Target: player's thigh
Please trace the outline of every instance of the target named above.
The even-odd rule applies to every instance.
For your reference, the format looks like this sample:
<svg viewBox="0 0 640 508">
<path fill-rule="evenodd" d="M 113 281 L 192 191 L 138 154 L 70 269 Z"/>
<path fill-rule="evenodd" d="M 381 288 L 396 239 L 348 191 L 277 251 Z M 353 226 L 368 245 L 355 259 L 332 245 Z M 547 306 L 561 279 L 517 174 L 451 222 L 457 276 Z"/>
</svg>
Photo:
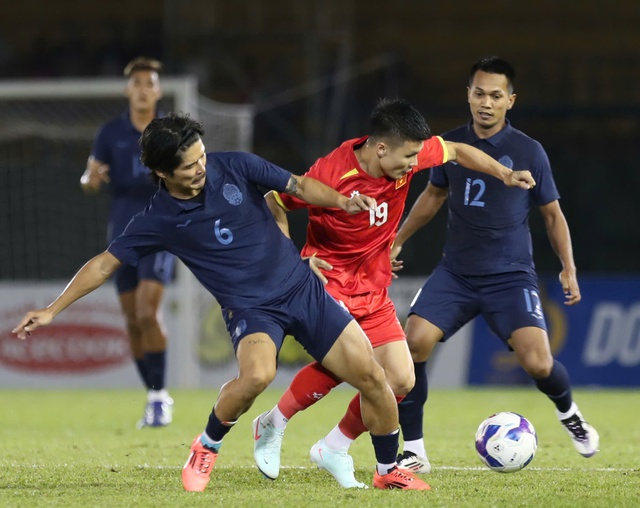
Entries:
<svg viewBox="0 0 640 508">
<path fill-rule="evenodd" d="M 395 341 L 374 348 L 374 357 L 384 370 L 387 381 L 395 395 L 405 395 L 412 389 L 415 382 L 415 375 L 413 365 L 413 361 L 407 345 L 405 341 Z"/>
<path fill-rule="evenodd" d="M 160 281 L 149 279 L 141 279 L 135 291 L 136 297 L 136 316 L 139 321 L 156 320 L 160 307 L 164 293 L 165 286 Z"/>
<path fill-rule="evenodd" d="M 446 270 L 442 265 L 438 265 L 411 302 L 410 313 L 405 330 L 410 349 L 419 362 L 426 360 L 430 354 L 436 342 L 447 340 L 480 312 L 480 299 L 474 286 L 467 278 Z"/>
<path fill-rule="evenodd" d="M 328 352 L 321 361 L 321 365 L 341 379 L 358 389 L 367 386 L 384 382 L 384 371 L 374 358 L 372 347 L 368 339 L 356 321 L 352 320 L 344 329 Z"/>
<path fill-rule="evenodd" d="M 508 342 L 509 346 L 513 349 L 520 364 L 527 372 L 535 378 L 545 378 L 550 375 L 553 365 L 553 359 L 551 351 L 547 332 L 543 329 L 536 326 L 527 326 L 513 331 L 511 337 Z"/>
<path fill-rule="evenodd" d="M 239 340 L 236 351 L 236 355 L 239 373 L 238 379 L 251 386 L 256 386 L 261 392 L 275 378 L 277 361 L 277 348 L 276 344 L 267 333 L 260 332 L 245 335 Z"/>
<path fill-rule="evenodd" d="M 416 314 L 410 314 L 405 325 L 405 331 L 407 343 L 411 355 L 414 362 L 423 362 L 428 360 L 435 346 L 444 336 L 444 331 L 432 323 Z"/>
<path fill-rule="evenodd" d="M 356 319 L 371 343 L 374 349 L 384 345 L 399 341 L 405 342 L 406 338 L 401 324 L 398 319 L 395 307 L 388 295 L 387 288 L 382 290 L 359 296 L 351 297 L 346 300 L 346 304 L 349 311 Z"/>
</svg>

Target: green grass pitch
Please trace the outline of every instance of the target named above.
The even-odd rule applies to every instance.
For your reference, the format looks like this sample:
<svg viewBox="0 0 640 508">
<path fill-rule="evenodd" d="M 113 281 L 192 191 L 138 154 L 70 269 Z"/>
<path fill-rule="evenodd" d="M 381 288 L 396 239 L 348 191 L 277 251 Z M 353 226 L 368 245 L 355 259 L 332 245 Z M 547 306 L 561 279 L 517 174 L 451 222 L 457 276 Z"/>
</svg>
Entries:
<svg viewBox="0 0 640 508">
<path fill-rule="evenodd" d="M 193 437 L 204 429 L 216 391 L 173 391 L 176 418 L 168 428 L 136 430 L 135 423 L 142 413 L 145 395 L 139 390 L 0 390 L 0 507 L 60 506 L 65 507 L 255 507 L 399 507 L 418 506 L 441 507 L 640 507 L 640 427 L 637 416 L 640 398 L 635 390 L 575 390 L 575 398 L 586 418 L 601 432 L 601 452 L 588 460 L 579 456 L 556 419 L 552 404 L 533 388 L 516 389 L 433 390 L 426 408 L 425 437 L 434 472 L 423 477 L 432 487 L 430 492 L 379 491 L 372 489 L 360 491 L 342 489 L 326 472 L 317 470 L 309 461 L 309 447 L 337 423 L 354 391 L 340 388 L 311 408 L 291 420 L 284 438 L 281 476 L 275 481 L 265 480 L 253 464 L 251 422 L 256 415 L 272 407 L 283 390 L 269 388 L 226 437 L 208 488 L 204 493 L 184 493 L 179 474 Z M 511 410 L 525 415 L 535 426 L 540 444 L 533 462 L 519 473 L 497 474 L 482 466 L 473 447 L 476 428 L 489 413 Z M 371 485 L 375 460 L 368 435 L 360 437 L 351 448 L 358 479 Z"/>
</svg>

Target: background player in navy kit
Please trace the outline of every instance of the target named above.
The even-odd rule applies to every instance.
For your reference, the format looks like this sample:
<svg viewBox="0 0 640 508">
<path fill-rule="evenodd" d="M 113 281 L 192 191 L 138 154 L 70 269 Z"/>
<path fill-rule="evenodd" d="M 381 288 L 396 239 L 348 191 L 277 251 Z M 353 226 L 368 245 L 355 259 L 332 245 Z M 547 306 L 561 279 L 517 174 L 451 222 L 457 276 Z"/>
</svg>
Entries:
<svg viewBox="0 0 640 508">
<path fill-rule="evenodd" d="M 178 256 L 219 302 L 234 345 L 238 364 L 238 376 L 223 386 L 204 431 L 194 439 L 189 457 L 182 471 L 183 487 L 189 491 L 203 491 L 207 485 L 223 438 L 231 427 L 275 377 L 278 352 L 287 333 L 293 335 L 319 363 L 360 391 L 362 400 L 362 417 L 371 433 L 377 461 L 374 483 L 381 477 L 389 477 L 388 487 L 428 491 L 428 485 L 411 474 L 400 473 L 397 468 L 398 434 L 397 404 L 380 365 L 375 361 L 370 343 L 352 316 L 325 291 L 321 281 L 302 260 L 296 247 L 280 230 L 263 197 L 262 187 L 295 195 L 315 205 L 336 208 L 352 213 L 375 209 L 375 200 L 361 194 L 348 198 L 315 179 L 296 176 L 252 154 L 232 152 L 206 154 L 202 140 L 203 126 L 187 117 L 172 116 L 153 120 L 141 137 L 142 160 L 160 184 L 148 207 L 131 221 L 124 232 L 111 243 L 106 251 L 90 260 L 76 275 L 57 299 L 46 308 L 27 313 L 13 331 L 22 339 L 38 327 L 46 325 L 67 306 L 101 285 L 124 262 L 135 266 L 143 257 L 165 249 Z"/>
<path fill-rule="evenodd" d="M 559 419 L 570 436 L 577 451 L 587 458 L 598 452 L 599 435 L 584 419 L 572 399 L 569 377 L 566 368 L 552 357 L 534 269 L 531 238 L 527 222 L 531 202 L 537 205 L 543 216 L 550 241 L 562 264 L 559 278 L 566 297 L 565 305 L 574 305 L 581 300 L 568 225 L 558 202 L 559 197 L 546 153 L 539 143 L 512 127 L 506 117 L 516 98 L 513 87 L 515 72 L 509 63 L 497 57 L 481 59 L 471 69 L 468 92 L 472 121 L 443 135 L 444 140 L 467 143 L 482 150 L 507 166 L 528 168 L 537 183 L 533 190 L 507 189 L 499 183 L 460 167 L 453 168 L 448 164 L 432 169 L 429 183 L 414 205 L 398 233 L 391 256 L 396 259 L 407 239 L 434 216 L 448 197 L 449 216 L 443 258 L 414 299 L 405 328 L 415 365 L 416 381 L 415 387 L 399 406 L 401 425 L 405 442 L 403 455 L 398 458 L 400 466 L 420 473 L 426 456 L 423 439 L 423 406 L 427 398 L 426 361 L 437 341 L 445 341 L 465 324 L 481 313 L 490 327 L 515 354 L 521 366 L 531 376 L 539 390 L 548 396 L 556 406 Z"/>
<path fill-rule="evenodd" d="M 127 81 L 125 95 L 129 101 L 129 108 L 119 116 L 108 122 L 98 131 L 86 169 L 81 179 L 82 188 L 87 192 L 97 192 L 104 183 L 108 185 L 111 196 L 111 205 L 108 230 L 108 242 L 118 236 L 136 213 L 142 211 L 157 188 L 150 179 L 150 171 L 141 162 L 138 140 L 143 130 L 157 116 L 157 104 L 161 97 L 159 74 L 162 68 L 161 62 L 153 59 L 140 57 L 131 61 L 124 70 Z M 166 252 L 158 252 L 141 260 L 137 267 L 125 265 L 120 268 L 114 278 L 126 324 L 132 354 L 140 376 L 147 389 L 147 402 L 143 416 L 138 423 L 138 427 L 168 425 L 172 419 L 173 401 L 169 395 L 165 385 L 167 339 L 165 331 L 159 319 L 159 311 L 165 286 L 173 276 L 175 257 Z"/>
</svg>

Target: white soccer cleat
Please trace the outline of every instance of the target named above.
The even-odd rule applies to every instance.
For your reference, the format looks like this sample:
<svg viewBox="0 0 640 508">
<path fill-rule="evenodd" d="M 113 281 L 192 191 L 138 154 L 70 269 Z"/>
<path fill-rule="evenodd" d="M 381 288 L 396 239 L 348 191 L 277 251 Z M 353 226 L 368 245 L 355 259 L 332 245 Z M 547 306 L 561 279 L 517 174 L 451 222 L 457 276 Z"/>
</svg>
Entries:
<svg viewBox="0 0 640 508">
<path fill-rule="evenodd" d="M 329 472 L 338 482 L 344 488 L 368 488 L 368 486 L 356 480 L 354 474 L 354 469 L 352 457 L 348 453 L 348 448 L 346 447 L 336 450 L 329 448 L 323 438 L 315 444 L 313 446 L 310 451 L 310 460 L 318 466 L 318 469 L 323 469 Z"/>
<path fill-rule="evenodd" d="M 599 434 L 589 423 L 585 421 L 579 410 L 574 415 L 570 417 L 560 421 L 564 428 L 571 438 L 575 448 L 582 455 L 587 458 L 596 454 L 599 450 Z"/>
<path fill-rule="evenodd" d="M 269 422 L 265 422 L 264 418 L 269 412 L 265 412 L 254 419 L 253 424 L 254 450 L 254 458 L 258 468 L 266 478 L 274 480 L 278 477 L 280 466 L 280 457 L 282 442 L 284 434 L 284 429 L 277 429 Z"/>
<path fill-rule="evenodd" d="M 419 474 L 427 474 L 431 472 L 431 465 L 427 457 L 421 457 L 414 453 L 409 451 L 405 451 L 397 456 L 397 467 L 402 470 L 409 471 Z"/>
</svg>

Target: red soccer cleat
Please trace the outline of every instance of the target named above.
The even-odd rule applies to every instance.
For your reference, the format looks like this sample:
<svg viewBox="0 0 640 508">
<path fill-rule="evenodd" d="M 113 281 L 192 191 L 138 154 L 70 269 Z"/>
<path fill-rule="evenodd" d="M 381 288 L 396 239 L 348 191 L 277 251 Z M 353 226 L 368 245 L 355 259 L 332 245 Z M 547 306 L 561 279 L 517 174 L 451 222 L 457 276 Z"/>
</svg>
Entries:
<svg viewBox="0 0 640 508">
<path fill-rule="evenodd" d="M 199 434 L 194 440 L 190 448 L 191 452 L 182 470 L 182 480 L 185 491 L 203 492 L 208 484 L 218 453 L 204 446 L 201 442 Z"/>
<path fill-rule="evenodd" d="M 413 475 L 410 471 L 401 470 L 394 466 L 386 475 L 381 475 L 376 471 L 374 475 L 373 482 L 374 488 L 383 489 L 422 490 L 431 490 L 431 487 L 427 483 Z"/>
</svg>

